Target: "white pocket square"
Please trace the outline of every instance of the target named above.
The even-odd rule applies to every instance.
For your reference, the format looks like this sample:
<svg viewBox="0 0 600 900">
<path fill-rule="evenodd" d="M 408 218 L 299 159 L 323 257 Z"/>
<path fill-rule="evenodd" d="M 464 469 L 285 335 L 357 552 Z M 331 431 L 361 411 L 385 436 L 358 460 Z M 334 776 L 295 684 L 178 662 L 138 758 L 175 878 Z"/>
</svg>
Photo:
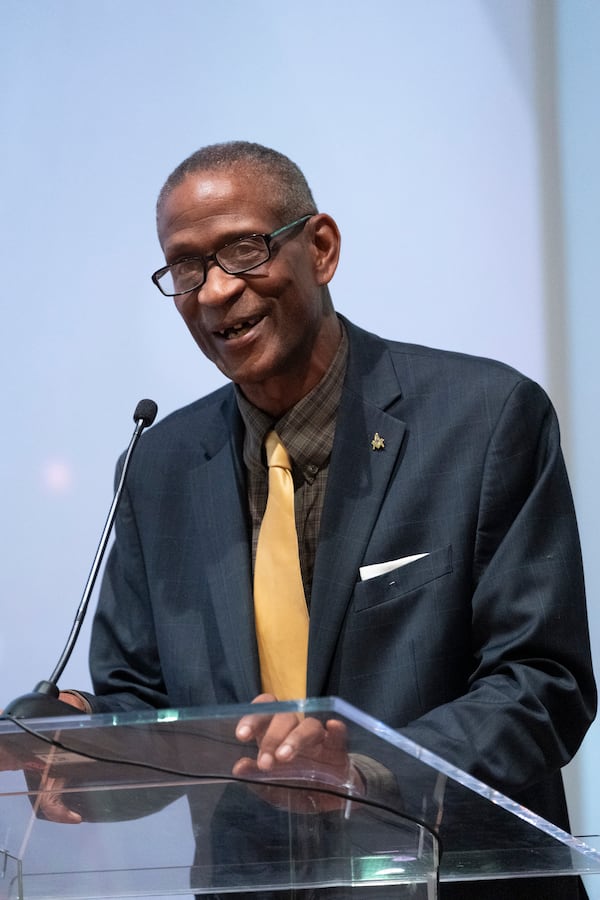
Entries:
<svg viewBox="0 0 600 900">
<path fill-rule="evenodd" d="M 429 553 L 421 553 L 389 561 L 360 567 L 359 572 L 361 580 L 365 581 L 386 573 L 414 562 L 429 555 Z"/>
</svg>

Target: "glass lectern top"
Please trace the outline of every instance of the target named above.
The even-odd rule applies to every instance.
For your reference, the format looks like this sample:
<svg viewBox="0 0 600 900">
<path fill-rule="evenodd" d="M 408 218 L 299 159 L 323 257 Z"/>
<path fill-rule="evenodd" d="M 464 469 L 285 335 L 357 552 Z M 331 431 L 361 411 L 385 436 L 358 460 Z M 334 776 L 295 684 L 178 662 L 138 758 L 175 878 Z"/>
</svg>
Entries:
<svg viewBox="0 0 600 900">
<path fill-rule="evenodd" d="M 261 724 L 269 728 L 276 717 L 295 715 L 329 739 L 331 751 L 320 749 L 266 771 L 257 767 L 255 745 L 237 740 L 236 729 L 242 715 L 258 715 L 257 706 L 248 705 L 28 720 L 20 724 L 0 719 L 0 820 L 0 898 L 91 898 L 227 894 L 345 887 L 384 898 L 386 886 L 409 891 L 405 896 L 435 898 L 438 878 L 449 881 L 600 872 L 599 852 L 338 698 L 260 705 Z"/>
</svg>

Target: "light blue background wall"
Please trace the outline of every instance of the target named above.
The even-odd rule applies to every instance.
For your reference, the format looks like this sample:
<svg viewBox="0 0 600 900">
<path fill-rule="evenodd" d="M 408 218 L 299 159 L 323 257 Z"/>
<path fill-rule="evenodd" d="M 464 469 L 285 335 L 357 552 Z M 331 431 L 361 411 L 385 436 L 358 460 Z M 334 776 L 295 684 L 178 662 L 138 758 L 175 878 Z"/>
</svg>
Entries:
<svg viewBox="0 0 600 900">
<path fill-rule="evenodd" d="M 155 398 L 161 415 L 220 384 L 220 377 L 200 355 L 170 304 L 157 293 L 147 277 L 162 261 L 153 226 L 155 196 L 168 172 L 187 154 L 206 142 L 242 137 L 270 144 L 291 155 L 306 172 L 320 206 L 338 219 L 344 238 L 342 262 L 331 288 L 337 307 L 359 323 L 389 336 L 501 358 L 533 376 L 549 389 L 559 408 L 581 521 L 595 647 L 600 644 L 595 539 L 599 490 L 592 460 L 597 435 L 596 290 L 599 281 L 592 243 L 598 238 L 597 123 L 599 7 L 579 0 L 556 5 L 549 0 L 426 0 L 422 2 L 305 0 L 301 3 L 182 0 L 4 0 L 0 5 L 0 285 L 4 325 L 0 370 L 2 397 L 0 580 L 0 695 L 9 699 L 50 674 L 68 632 L 110 500 L 114 461 L 130 435 L 132 410 L 140 396 Z M 598 785 L 592 769 L 600 741 L 595 725 L 569 778 L 576 832 L 600 832 Z M 87 687 L 86 631 L 63 683 Z"/>
</svg>

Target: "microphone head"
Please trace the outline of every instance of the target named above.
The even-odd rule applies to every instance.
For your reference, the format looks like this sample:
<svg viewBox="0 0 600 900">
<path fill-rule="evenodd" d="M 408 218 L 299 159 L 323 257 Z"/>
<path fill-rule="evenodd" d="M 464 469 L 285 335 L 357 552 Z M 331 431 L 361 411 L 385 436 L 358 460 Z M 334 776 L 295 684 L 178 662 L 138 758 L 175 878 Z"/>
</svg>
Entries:
<svg viewBox="0 0 600 900">
<path fill-rule="evenodd" d="M 152 399 L 141 399 L 137 405 L 133 417 L 134 421 L 137 423 L 141 421 L 144 428 L 148 427 L 152 425 L 156 417 L 158 409 L 157 405 Z"/>
</svg>

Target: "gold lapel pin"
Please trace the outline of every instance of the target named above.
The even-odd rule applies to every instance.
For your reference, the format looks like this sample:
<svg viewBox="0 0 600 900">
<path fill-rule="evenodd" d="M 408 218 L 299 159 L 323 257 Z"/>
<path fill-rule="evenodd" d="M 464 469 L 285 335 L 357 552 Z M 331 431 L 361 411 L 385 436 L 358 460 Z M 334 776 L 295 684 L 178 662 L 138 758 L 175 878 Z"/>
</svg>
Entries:
<svg viewBox="0 0 600 900">
<path fill-rule="evenodd" d="M 372 449 L 375 451 L 384 449 L 385 445 L 384 440 L 385 439 L 376 432 L 371 442 Z"/>
</svg>

